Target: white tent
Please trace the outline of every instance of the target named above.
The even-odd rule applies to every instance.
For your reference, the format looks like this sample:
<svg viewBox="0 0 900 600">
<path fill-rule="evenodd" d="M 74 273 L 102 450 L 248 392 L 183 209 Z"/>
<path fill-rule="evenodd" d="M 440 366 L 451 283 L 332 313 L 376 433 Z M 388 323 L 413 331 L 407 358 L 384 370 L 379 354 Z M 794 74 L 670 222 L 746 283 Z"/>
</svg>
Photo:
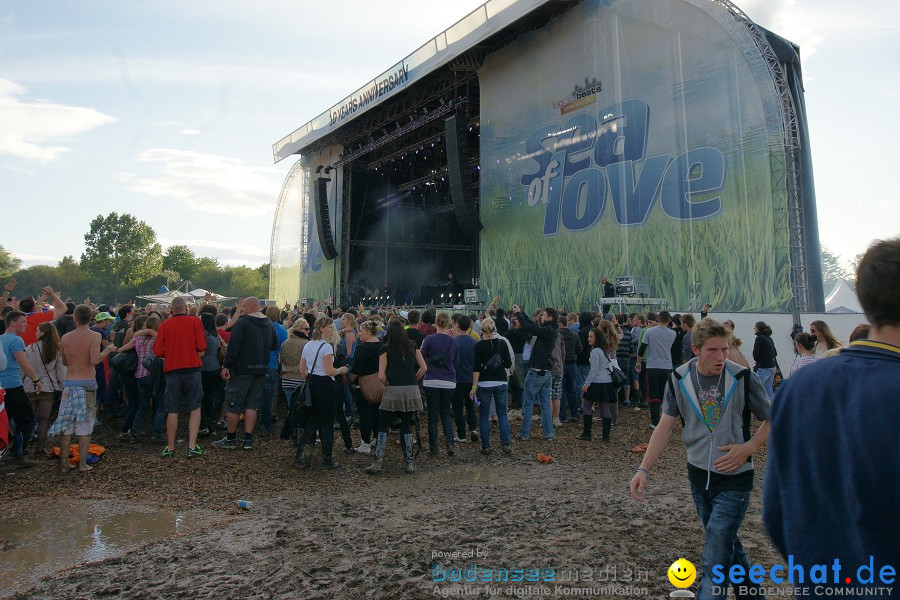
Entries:
<svg viewBox="0 0 900 600">
<path fill-rule="evenodd" d="M 825 308 L 827 313 L 862 313 L 864 312 L 855 293 L 849 285 L 844 279 L 839 279 L 836 283 L 830 294 L 825 298 Z"/>
</svg>

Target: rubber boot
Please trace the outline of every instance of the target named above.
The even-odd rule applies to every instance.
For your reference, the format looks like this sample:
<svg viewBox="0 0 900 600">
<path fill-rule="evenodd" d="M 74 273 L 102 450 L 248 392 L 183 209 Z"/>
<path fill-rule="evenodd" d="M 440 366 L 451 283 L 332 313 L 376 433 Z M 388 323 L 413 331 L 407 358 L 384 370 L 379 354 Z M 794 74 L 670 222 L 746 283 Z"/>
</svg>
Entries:
<svg viewBox="0 0 900 600">
<path fill-rule="evenodd" d="M 612 418 L 602 418 L 602 437 L 603 441 L 610 441 L 610 433 L 612 422 Z"/>
<path fill-rule="evenodd" d="M 332 455 L 330 454 L 323 454 L 322 464 L 323 468 L 328 470 L 337 468 L 339 465 L 333 461 Z"/>
<path fill-rule="evenodd" d="M 651 424 L 654 429 L 659 422 L 661 417 L 661 402 L 657 401 L 653 401 L 649 403 Z"/>
<path fill-rule="evenodd" d="M 380 472 L 382 468 L 382 462 L 385 451 L 387 439 L 387 432 L 378 432 L 375 455 L 375 459 L 372 464 L 367 467 L 365 471 L 370 474 L 374 474 Z"/>
<path fill-rule="evenodd" d="M 294 468 L 301 470 L 309 468 L 311 464 L 311 460 L 313 452 L 313 444 L 310 444 L 307 438 L 307 434 L 304 430 L 300 436 L 299 441 L 295 455 L 295 460 L 293 464 Z"/>
<path fill-rule="evenodd" d="M 576 438 L 584 441 L 592 441 L 592 415 L 583 415 L 583 432 Z"/>
<path fill-rule="evenodd" d="M 405 465 L 404 470 L 408 473 L 414 473 L 415 470 L 413 462 L 413 454 L 414 450 L 412 434 L 406 433 L 403 437 L 404 441 L 405 459 Z"/>
<path fill-rule="evenodd" d="M 612 421 L 612 424 L 617 424 L 618 409 L 619 405 L 618 402 L 611 402 L 610 405 L 610 409 Z"/>
</svg>

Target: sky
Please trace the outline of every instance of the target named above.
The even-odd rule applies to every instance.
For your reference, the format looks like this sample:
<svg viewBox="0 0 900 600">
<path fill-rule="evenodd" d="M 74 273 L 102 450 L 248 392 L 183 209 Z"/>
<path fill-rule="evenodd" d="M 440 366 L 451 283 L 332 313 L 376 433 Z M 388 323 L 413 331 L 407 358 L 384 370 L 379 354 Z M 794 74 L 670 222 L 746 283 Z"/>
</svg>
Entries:
<svg viewBox="0 0 900 600">
<path fill-rule="evenodd" d="M 23 265 L 54 264 L 65 255 L 80 256 L 91 219 L 113 211 L 131 213 L 154 228 L 163 247 L 185 243 L 199 256 L 215 256 L 223 264 L 257 266 L 268 261 L 272 221 L 282 182 L 294 160 L 273 163 L 271 145 L 313 118 L 480 5 L 482 0 L 279 1 L 271 0 L 112 1 L 70 2 L 0 0 L 0 203 L 5 219 L 0 244 L 23 260 Z M 874 239 L 900 236 L 900 207 L 893 183 L 895 143 L 900 131 L 900 4 L 892 0 L 862 0 L 851 6 L 843 0 L 737 0 L 736 4 L 753 20 L 800 45 L 810 132 L 821 241 L 848 262 Z M 22 219 L 11 219 L 8 210 L 23 207 Z"/>
</svg>

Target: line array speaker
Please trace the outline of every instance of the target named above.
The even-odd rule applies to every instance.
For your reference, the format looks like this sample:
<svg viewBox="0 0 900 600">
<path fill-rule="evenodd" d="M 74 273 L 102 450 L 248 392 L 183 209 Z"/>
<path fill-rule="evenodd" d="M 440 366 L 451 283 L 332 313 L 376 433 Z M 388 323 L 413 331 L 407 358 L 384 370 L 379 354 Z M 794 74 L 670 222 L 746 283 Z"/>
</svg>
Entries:
<svg viewBox="0 0 900 600">
<path fill-rule="evenodd" d="M 445 138 L 448 162 L 448 173 L 451 195 L 451 201 L 457 221 L 463 234 L 468 236 L 473 235 L 483 228 L 474 200 L 468 191 L 469 187 L 463 169 L 468 166 L 469 160 L 468 146 L 465 133 L 460 131 L 456 115 L 452 115 L 445 120 Z"/>
<path fill-rule="evenodd" d="M 316 222 L 319 242 L 326 260 L 332 260 L 338 256 L 333 237 L 329 214 L 327 191 L 327 183 L 332 180 L 328 178 L 318 177 L 314 186 L 314 202 Z"/>
</svg>

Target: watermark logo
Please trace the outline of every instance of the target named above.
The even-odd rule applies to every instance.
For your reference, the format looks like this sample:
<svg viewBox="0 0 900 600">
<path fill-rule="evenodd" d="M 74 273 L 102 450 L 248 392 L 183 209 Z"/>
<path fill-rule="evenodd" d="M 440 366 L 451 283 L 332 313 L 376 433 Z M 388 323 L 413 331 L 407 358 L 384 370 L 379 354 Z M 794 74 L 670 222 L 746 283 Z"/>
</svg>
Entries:
<svg viewBox="0 0 900 600">
<path fill-rule="evenodd" d="M 685 598 L 694 598 L 694 593 L 686 589 L 692 585 L 696 579 L 697 571 L 694 564 L 684 558 L 680 558 L 671 564 L 667 572 L 668 577 L 671 584 L 680 589 L 671 592 L 670 597 Z"/>
</svg>

